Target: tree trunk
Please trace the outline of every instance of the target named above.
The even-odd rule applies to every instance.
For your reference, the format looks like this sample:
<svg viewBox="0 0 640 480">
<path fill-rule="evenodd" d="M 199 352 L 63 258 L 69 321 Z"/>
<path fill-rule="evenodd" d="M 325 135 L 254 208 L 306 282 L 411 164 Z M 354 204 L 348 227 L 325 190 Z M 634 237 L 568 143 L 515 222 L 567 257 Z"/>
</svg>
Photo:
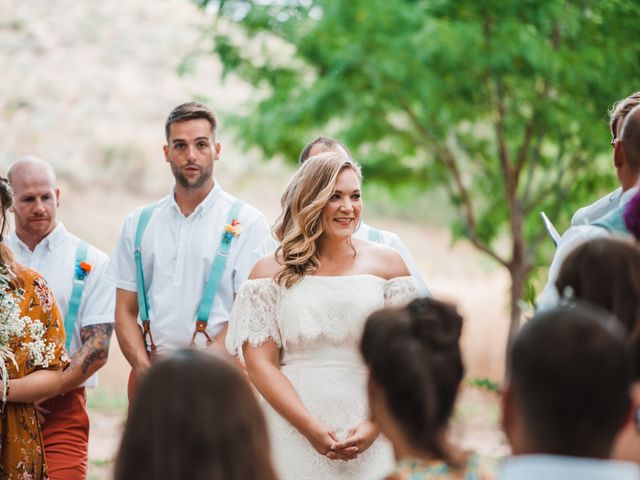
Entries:
<svg viewBox="0 0 640 480">
<path fill-rule="evenodd" d="M 508 340 L 508 346 L 513 338 L 520 328 L 521 320 L 521 310 L 520 303 L 528 274 L 531 268 L 525 253 L 525 242 L 523 234 L 523 213 L 515 196 L 510 199 L 511 211 L 510 220 L 511 224 L 512 246 L 512 257 L 508 268 L 511 278 L 510 305 L 510 322 Z"/>
<path fill-rule="evenodd" d="M 518 331 L 520 329 L 522 312 L 521 309 L 520 304 L 529 268 L 526 266 L 524 258 L 517 262 L 513 262 L 509 269 L 511 279 L 510 302 L 510 322 L 508 340 L 508 344 L 510 344 L 513 337 Z"/>
</svg>

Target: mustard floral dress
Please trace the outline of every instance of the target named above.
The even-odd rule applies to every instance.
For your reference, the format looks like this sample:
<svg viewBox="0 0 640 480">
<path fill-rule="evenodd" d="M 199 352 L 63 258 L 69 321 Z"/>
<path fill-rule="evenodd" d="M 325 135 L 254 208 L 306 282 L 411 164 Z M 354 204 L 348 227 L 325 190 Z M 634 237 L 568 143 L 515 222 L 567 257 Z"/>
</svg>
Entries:
<svg viewBox="0 0 640 480">
<path fill-rule="evenodd" d="M 7 402 L 1 415 L 0 466 L 0 479 L 17 480 L 38 480 L 47 478 L 47 473 L 40 427 L 37 418 L 34 404 Z M 34 320 L 39 320 L 45 329 L 42 338 L 48 369 L 60 369 L 67 365 L 68 359 L 64 345 L 65 338 L 63 324 L 51 291 L 44 278 L 35 272 L 22 267 L 18 273 L 22 280 L 25 292 L 20 302 L 20 312 Z M 6 363 L 10 379 L 21 378 L 43 367 L 36 366 L 29 348 L 34 339 L 29 336 L 11 340 L 11 347 L 18 365 L 18 369 L 10 362 Z"/>
</svg>

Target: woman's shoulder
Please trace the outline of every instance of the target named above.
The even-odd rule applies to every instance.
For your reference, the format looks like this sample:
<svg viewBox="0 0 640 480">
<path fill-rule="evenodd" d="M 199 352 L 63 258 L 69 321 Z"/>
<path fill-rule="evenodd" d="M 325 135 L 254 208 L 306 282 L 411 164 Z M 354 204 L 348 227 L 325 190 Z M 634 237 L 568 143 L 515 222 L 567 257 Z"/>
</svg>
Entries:
<svg viewBox="0 0 640 480">
<path fill-rule="evenodd" d="M 361 257 L 363 262 L 371 273 L 384 279 L 389 280 L 399 277 L 409 276 L 410 273 L 402 257 L 396 250 L 391 247 L 377 243 L 358 239 L 353 240 L 357 250 Z"/>
<path fill-rule="evenodd" d="M 249 280 L 266 279 L 271 279 L 283 268 L 276 256 L 276 252 L 272 252 L 264 256 L 256 262 L 251 271 L 249 276 Z"/>
</svg>

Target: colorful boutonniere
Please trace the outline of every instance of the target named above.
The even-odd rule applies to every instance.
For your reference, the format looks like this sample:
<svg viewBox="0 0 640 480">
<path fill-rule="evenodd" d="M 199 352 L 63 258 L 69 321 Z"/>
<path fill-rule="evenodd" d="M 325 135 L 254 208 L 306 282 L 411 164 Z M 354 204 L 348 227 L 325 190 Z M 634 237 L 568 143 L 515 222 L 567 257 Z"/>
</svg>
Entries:
<svg viewBox="0 0 640 480">
<path fill-rule="evenodd" d="M 76 279 L 80 280 L 84 280 L 86 277 L 90 272 L 92 268 L 92 265 L 86 262 L 82 261 L 83 262 L 79 262 L 76 266 L 75 275 Z"/>
<path fill-rule="evenodd" d="M 233 238 L 239 236 L 241 231 L 240 221 L 234 218 L 230 224 L 226 224 L 223 236 L 223 242 L 230 243 Z"/>
</svg>

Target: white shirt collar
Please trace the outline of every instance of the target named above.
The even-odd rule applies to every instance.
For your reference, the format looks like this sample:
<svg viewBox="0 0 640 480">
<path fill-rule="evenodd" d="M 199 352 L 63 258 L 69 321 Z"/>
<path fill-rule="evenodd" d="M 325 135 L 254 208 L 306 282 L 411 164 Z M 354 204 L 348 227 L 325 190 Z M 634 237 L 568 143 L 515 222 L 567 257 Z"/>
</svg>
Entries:
<svg viewBox="0 0 640 480">
<path fill-rule="evenodd" d="M 222 191 L 218 181 L 215 178 L 213 187 L 207 195 L 189 216 L 194 216 L 195 217 L 201 215 L 204 211 L 212 206 L 219 197 Z M 171 189 L 169 196 L 169 204 L 177 216 L 178 215 L 183 216 L 182 212 L 175 199 L 175 184 Z"/>
<path fill-rule="evenodd" d="M 56 227 L 34 247 L 34 252 L 38 247 L 43 246 L 40 248 L 47 248 L 51 253 L 63 242 L 67 235 L 67 231 L 62 222 L 57 222 Z M 17 242 L 20 247 L 30 252 L 32 251 L 29 248 L 15 232 L 14 233 Z"/>
<path fill-rule="evenodd" d="M 507 460 L 500 471 L 499 480 L 564 480 L 569 479 L 592 480 L 640 480 L 640 468 L 634 463 L 599 459 L 539 454 L 541 455 L 525 455 L 515 456 Z"/>
</svg>

